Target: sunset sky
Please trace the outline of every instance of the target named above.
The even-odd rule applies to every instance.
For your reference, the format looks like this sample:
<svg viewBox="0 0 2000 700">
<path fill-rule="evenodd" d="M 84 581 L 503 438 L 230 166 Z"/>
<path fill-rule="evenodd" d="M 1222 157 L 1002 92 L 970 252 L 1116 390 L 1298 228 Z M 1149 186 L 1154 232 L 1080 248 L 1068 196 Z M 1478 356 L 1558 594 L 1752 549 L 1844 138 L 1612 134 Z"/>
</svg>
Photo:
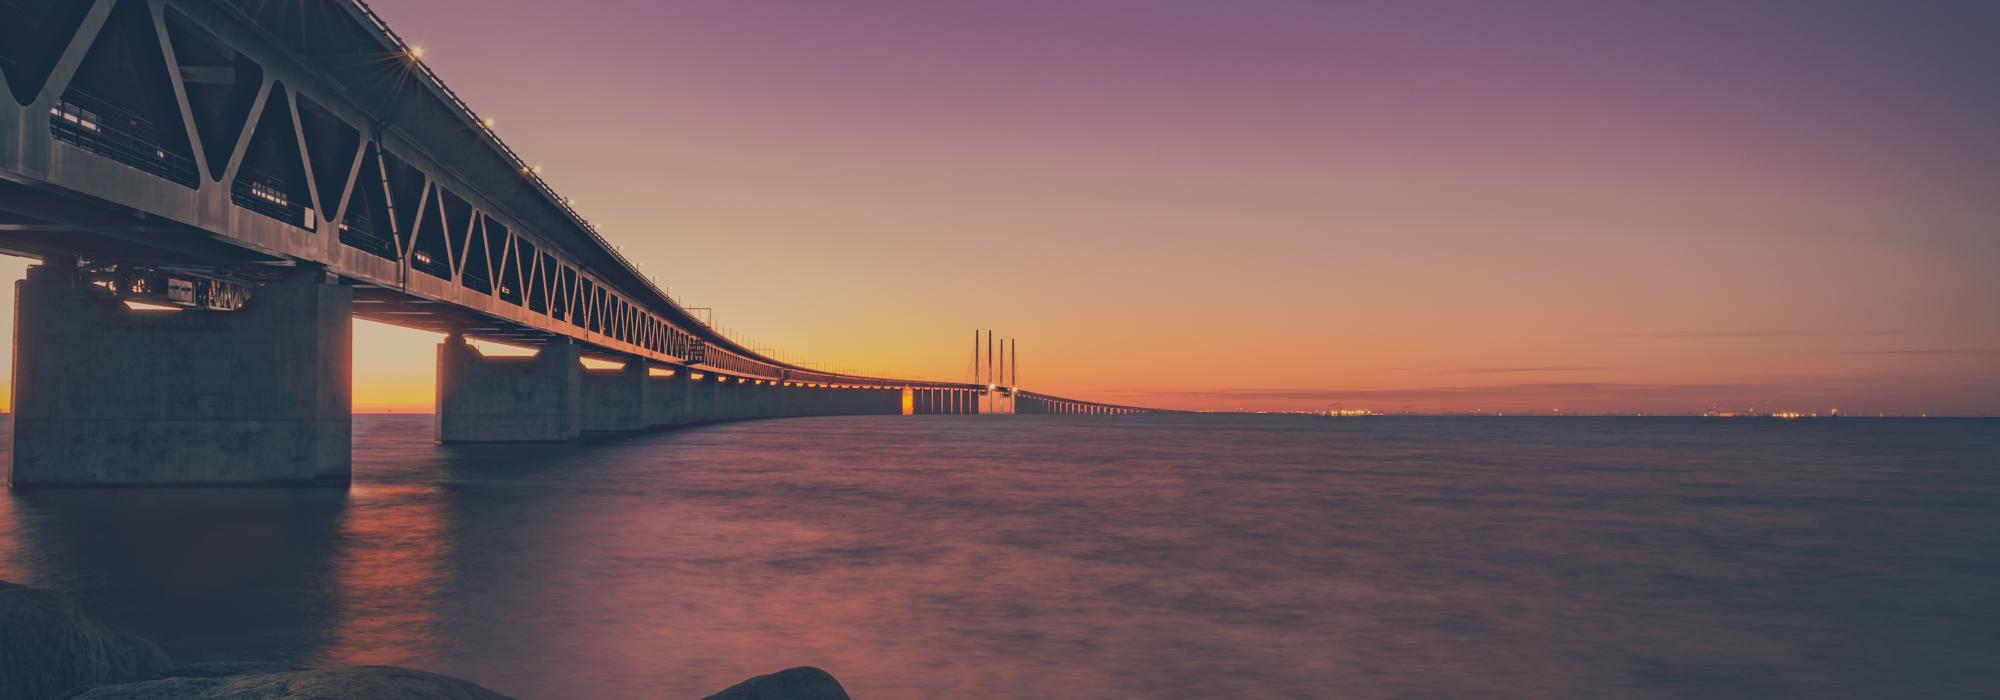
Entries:
<svg viewBox="0 0 2000 700">
<path fill-rule="evenodd" d="M 373 0 L 372 5 L 444 79 L 649 274 L 747 340 L 836 367 L 921 378 L 965 378 L 974 327 L 1019 339 L 1025 386 L 1077 398 L 1181 408 L 1694 412 L 1709 407 L 1947 414 L 2000 414 L 2000 47 L 1994 3 L 1105 1 Z M 430 410 L 434 335 L 361 323 L 357 336 L 356 410 Z"/>
</svg>

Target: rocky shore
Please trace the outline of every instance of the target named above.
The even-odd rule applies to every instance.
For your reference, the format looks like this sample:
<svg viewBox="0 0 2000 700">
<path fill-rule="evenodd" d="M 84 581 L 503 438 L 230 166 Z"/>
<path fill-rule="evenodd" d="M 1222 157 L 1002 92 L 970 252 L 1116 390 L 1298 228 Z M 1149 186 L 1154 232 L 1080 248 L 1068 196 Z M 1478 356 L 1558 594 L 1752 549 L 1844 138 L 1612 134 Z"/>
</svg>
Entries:
<svg viewBox="0 0 2000 700">
<path fill-rule="evenodd" d="M 52 592 L 0 580 L 0 700 L 157 700 L 332 700 L 354 698 L 397 700 L 510 700 L 469 681 L 416 670 L 384 666 L 305 668 L 260 663 L 175 665 L 167 653 L 148 640 L 108 627 L 88 617 L 71 600 Z M 709 696 L 703 700 L 847 700 L 847 693 L 831 675 L 817 668 L 799 667 L 753 678 Z"/>
</svg>

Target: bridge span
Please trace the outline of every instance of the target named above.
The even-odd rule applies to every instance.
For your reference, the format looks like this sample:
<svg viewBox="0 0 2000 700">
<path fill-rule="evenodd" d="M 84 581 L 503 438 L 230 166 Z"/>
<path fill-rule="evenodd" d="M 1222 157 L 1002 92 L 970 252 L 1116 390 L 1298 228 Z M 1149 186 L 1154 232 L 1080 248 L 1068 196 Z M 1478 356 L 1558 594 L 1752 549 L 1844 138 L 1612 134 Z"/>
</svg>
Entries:
<svg viewBox="0 0 2000 700">
<path fill-rule="evenodd" d="M 346 483 L 350 470 L 352 317 L 438 331 L 437 438 L 444 442 L 568 440 L 580 434 L 760 417 L 849 414 L 973 413 L 1001 408 L 1030 414 L 1128 413 L 1146 410 L 1071 400 L 983 384 L 864 376 L 815 370 L 770 358 L 728 338 L 683 307 L 629 262 L 423 64 L 421 51 L 405 43 L 360 0 L 0 0 L 0 252 L 41 259 L 18 288 L 14 374 L 13 484 Z M 487 357 L 468 338 L 535 347 L 534 357 Z M 622 363 L 622 370 L 586 370 L 585 357 Z"/>
</svg>

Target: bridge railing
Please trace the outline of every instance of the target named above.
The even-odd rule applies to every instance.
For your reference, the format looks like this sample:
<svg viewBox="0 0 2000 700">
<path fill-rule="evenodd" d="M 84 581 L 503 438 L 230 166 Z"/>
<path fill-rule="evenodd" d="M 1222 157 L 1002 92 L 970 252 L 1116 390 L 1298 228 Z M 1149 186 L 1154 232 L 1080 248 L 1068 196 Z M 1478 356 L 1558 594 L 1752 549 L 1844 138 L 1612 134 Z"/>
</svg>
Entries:
<svg viewBox="0 0 2000 700">
<path fill-rule="evenodd" d="M 150 120 L 113 102 L 72 87 L 50 109 L 51 131 L 55 138 L 151 174 L 191 188 L 198 186 L 197 168 L 192 160 L 163 146 L 159 139 L 157 128 Z"/>
</svg>

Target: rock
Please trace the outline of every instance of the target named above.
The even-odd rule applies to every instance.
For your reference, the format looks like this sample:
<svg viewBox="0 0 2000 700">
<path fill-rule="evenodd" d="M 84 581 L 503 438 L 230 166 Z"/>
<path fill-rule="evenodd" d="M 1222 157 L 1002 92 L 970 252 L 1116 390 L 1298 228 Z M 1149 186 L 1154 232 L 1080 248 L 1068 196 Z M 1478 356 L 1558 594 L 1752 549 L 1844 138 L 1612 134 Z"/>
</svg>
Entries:
<svg viewBox="0 0 2000 700">
<path fill-rule="evenodd" d="M 167 678 L 218 678 L 228 676 L 278 673 L 287 673 L 304 670 L 302 666 L 269 662 L 220 661 L 222 662 L 204 662 L 176 667 L 160 675 Z"/>
<path fill-rule="evenodd" d="M 73 602 L 55 593 L 0 580 L 0 700 L 59 698 L 95 685 L 153 678 L 173 665 L 161 648 L 143 639 L 107 627 L 85 616 Z"/>
<path fill-rule="evenodd" d="M 221 668 L 188 668 L 190 675 L 99 687 L 77 696 L 72 700 L 346 700 L 352 698 L 388 700 L 511 700 L 468 681 L 421 671 L 385 666 L 359 666 L 334 668 L 225 675 L 211 675 Z"/>
<path fill-rule="evenodd" d="M 770 674 L 751 678 L 710 696 L 703 700 L 850 700 L 843 688 L 829 673 L 815 667 L 796 667 Z"/>
</svg>

